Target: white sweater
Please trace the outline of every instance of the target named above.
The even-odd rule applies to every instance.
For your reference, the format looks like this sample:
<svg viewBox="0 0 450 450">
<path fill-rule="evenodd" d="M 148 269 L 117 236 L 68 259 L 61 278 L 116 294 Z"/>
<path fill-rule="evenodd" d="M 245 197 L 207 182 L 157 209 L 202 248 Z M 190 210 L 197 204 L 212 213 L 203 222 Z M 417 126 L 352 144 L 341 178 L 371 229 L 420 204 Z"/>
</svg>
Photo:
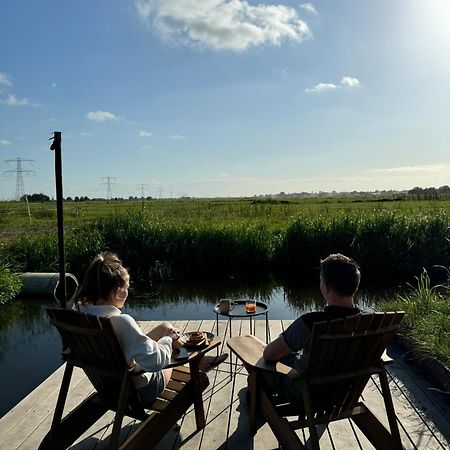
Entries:
<svg viewBox="0 0 450 450">
<path fill-rule="evenodd" d="M 145 335 L 136 322 L 130 315 L 121 313 L 119 309 L 111 305 L 80 305 L 80 311 L 87 314 L 109 318 L 125 357 L 127 364 L 137 372 L 142 369 L 148 372 L 155 372 L 159 371 L 168 365 L 171 361 L 172 349 L 172 338 L 169 336 L 165 336 L 156 341 Z M 145 373 L 141 375 L 133 377 L 136 387 L 143 387 L 148 383 L 152 375 L 151 373 Z"/>
</svg>

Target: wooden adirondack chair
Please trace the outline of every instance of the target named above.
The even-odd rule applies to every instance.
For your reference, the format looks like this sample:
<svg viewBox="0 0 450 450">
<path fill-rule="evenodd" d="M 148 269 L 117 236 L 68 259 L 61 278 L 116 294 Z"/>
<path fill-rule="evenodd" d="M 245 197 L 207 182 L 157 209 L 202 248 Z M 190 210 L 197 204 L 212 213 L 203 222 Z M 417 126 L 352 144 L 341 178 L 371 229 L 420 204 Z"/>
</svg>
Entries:
<svg viewBox="0 0 450 450">
<path fill-rule="evenodd" d="M 314 450 L 320 449 L 316 425 L 349 418 L 359 427 L 375 448 L 386 450 L 403 448 L 401 442 L 391 395 L 384 365 L 388 358 L 382 357 L 388 343 L 395 333 L 404 314 L 403 312 L 365 314 L 314 324 L 311 337 L 309 359 L 306 370 L 300 373 L 293 369 L 280 363 L 272 364 L 265 362 L 262 356 L 264 344 L 253 336 L 232 337 L 227 341 L 227 345 L 243 363 L 249 373 L 248 384 L 250 395 L 250 425 L 253 433 L 256 433 L 256 412 L 261 411 L 283 449 L 305 449 L 294 430 L 309 427 L 311 445 Z M 304 407 L 300 412 L 298 406 L 289 403 L 280 404 L 264 385 L 260 376 L 262 370 L 275 371 L 286 376 L 286 382 L 297 383 L 302 395 Z M 390 430 L 390 433 L 360 398 L 369 378 L 378 375 Z"/>
<path fill-rule="evenodd" d="M 40 445 L 40 450 L 55 449 L 64 449 L 68 447 L 103 415 L 110 409 L 116 412 L 112 432 L 109 443 L 109 449 L 119 449 L 119 437 L 124 415 L 143 421 L 140 427 L 120 446 L 121 450 L 149 449 L 154 447 L 195 401 L 201 400 L 201 393 L 209 384 L 208 378 L 204 373 L 196 371 L 196 376 L 191 376 L 190 370 L 185 367 L 173 368 L 171 381 L 149 409 L 153 411 L 149 415 L 140 403 L 133 381 L 132 371 L 126 362 L 109 319 L 61 309 L 47 309 L 50 321 L 60 332 L 65 349 L 66 366 L 55 410 L 51 429 Z M 63 419 L 62 415 L 74 366 L 82 368 L 97 392 L 88 397 Z M 198 416 L 196 407 L 197 427 L 204 427 L 204 417 Z M 203 356 L 200 351 L 196 359 L 190 361 L 191 366 L 198 367 L 197 361 Z M 218 340 L 209 347 L 215 348 L 221 342 Z"/>
</svg>

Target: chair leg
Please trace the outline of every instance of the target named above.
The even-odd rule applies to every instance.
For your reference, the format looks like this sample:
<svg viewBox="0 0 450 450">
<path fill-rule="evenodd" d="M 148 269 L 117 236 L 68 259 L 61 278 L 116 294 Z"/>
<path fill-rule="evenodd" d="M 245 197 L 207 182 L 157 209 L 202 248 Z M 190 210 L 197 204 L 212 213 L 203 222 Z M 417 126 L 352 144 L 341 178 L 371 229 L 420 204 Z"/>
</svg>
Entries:
<svg viewBox="0 0 450 450">
<path fill-rule="evenodd" d="M 308 425 L 310 436 L 311 446 L 313 450 L 320 450 L 318 433 L 316 427 L 314 420 L 314 416 L 312 408 L 312 402 L 309 390 L 309 386 L 305 382 L 301 382 L 300 385 L 305 408 L 306 418 Z"/>
<path fill-rule="evenodd" d="M 290 426 L 287 420 L 280 416 L 274 407 L 267 395 L 263 389 L 258 389 L 257 394 L 259 397 L 259 402 L 260 408 L 264 416 L 272 431 L 277 439 L 283 450 L 306 450 L 306 447 L 302 444 L 295 431 Z"/>
<path fill-rule="evenodd" d="M 74 366 L 67 361 L 58 397 L 50 432 L 51 440 L 57 441 L 59 436 L 58 435 L 63 413 L 66 400 L 74 367 Z"/>
<path fill-rule="evenodd" d="M 352 417 L 353 421 L 377 450 L 396 450 L 403 449 L 401 442 L 397 441 L 378 419 L 365 404 L 366 413 L 365 413 Z"/>
<path fill-rule="evenodd" d="M 189 407 L 194 403 L 195 395 L 195 388 L 191 379 L 161 413 L 153 413 L 122 445 L 118 450 L 140 450 L 153 448 L 164 436 L 168 431 L 186 412 Z M 208 386 L 209 382 L 206 374 L 200 372 L 200 386 L 202 391 Z"/>
<path fill-rule="evenodd" d="M 115 450 L 118 448 L 119 438 L 121 428 L 127 402 L 130 390 L 130 385 L 131 381 L 127 370 L 123 378 L 122 384 L 117 407 L 113 425 L 112 433 L 110 438 L 109 447 L 110 450 Z"/>
<path fill-rule="evenodd" d="M 401 439 L 400 435 L 393 403 L 388 381 L 386 371 L 384 370 L 379 373 L 379 377 L 387 415 L 388 420 L 391 433 L 394 440 L 398 443 L 398 448 L 402 449 Z"/>
<path fill-rule="evenodd" d="M 255 371 L 250 370 L 248 378 L 248 386 L 250 397 L 250 420 L 249 424 L 252 435 L 255 435 L 257 431 L 256 423 L 257 405 L 257 377 Z"/>
</svg>

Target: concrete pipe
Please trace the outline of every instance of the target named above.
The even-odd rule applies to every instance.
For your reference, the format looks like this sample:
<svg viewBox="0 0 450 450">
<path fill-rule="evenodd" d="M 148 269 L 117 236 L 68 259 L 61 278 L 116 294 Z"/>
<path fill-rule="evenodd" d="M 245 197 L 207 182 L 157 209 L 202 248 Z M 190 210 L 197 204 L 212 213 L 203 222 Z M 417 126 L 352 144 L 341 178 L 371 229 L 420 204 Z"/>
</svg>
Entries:
<svg viewBox="0 0 450 450">
<path fill-rule="evenodd" d="M 22 288 L 19 295 L 22 297 L 39 297 L 43 298 L 48 297 L 52 297 L 59 302 L 63 294 L 60 291 L 60 273 L 34 273 L 28 272 L 19 275 L 22 282 Z M 69 273 L 65 273 L 66 283 L 67 302 L 73 300 L 78 287 L 78 282 L 75 276 Z"/>
</svg>

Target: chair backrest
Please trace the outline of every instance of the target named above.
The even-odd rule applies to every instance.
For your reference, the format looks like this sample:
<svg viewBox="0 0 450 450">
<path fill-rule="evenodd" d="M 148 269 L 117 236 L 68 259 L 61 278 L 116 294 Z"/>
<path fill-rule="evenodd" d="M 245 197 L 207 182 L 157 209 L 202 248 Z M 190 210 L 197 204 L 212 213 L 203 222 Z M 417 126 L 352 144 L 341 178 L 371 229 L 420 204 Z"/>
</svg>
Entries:
<svg viewBox="0 0 450 450">
<path fill-rule="evenodd" d="M 307 370 L 308 377 L 311 387 L 312 403 L 316 413 L 338 413 L 342 410 L 352 407 L 358 400 L 371 374 L 375 373 L 381 367 L 380 360 L 389 342 L 397 330 L 404 315 L 403 311 L 383 313 L 363 314 L 330 321 L 317 323 L 313 326 Z"/>
<path fill-rule="evenodd" d="M 124 376 L 132 376 L 128 372 L 128 367 L 122 351 L 109 319 L 70 310 L 47 308 L 47 312 L 50 318 L 50 323 L 57 328 L 62 338 L 63 346 L 67 348 L 67 362 L 83 369 L 99 395 L 107 404 L 110 409 L 115 410 L 117 405 Z M 134 416 L 142 414 L 143 409 L 139 402 L 133 382 L 131 382 L 127 414 Z"/>
</svg>

